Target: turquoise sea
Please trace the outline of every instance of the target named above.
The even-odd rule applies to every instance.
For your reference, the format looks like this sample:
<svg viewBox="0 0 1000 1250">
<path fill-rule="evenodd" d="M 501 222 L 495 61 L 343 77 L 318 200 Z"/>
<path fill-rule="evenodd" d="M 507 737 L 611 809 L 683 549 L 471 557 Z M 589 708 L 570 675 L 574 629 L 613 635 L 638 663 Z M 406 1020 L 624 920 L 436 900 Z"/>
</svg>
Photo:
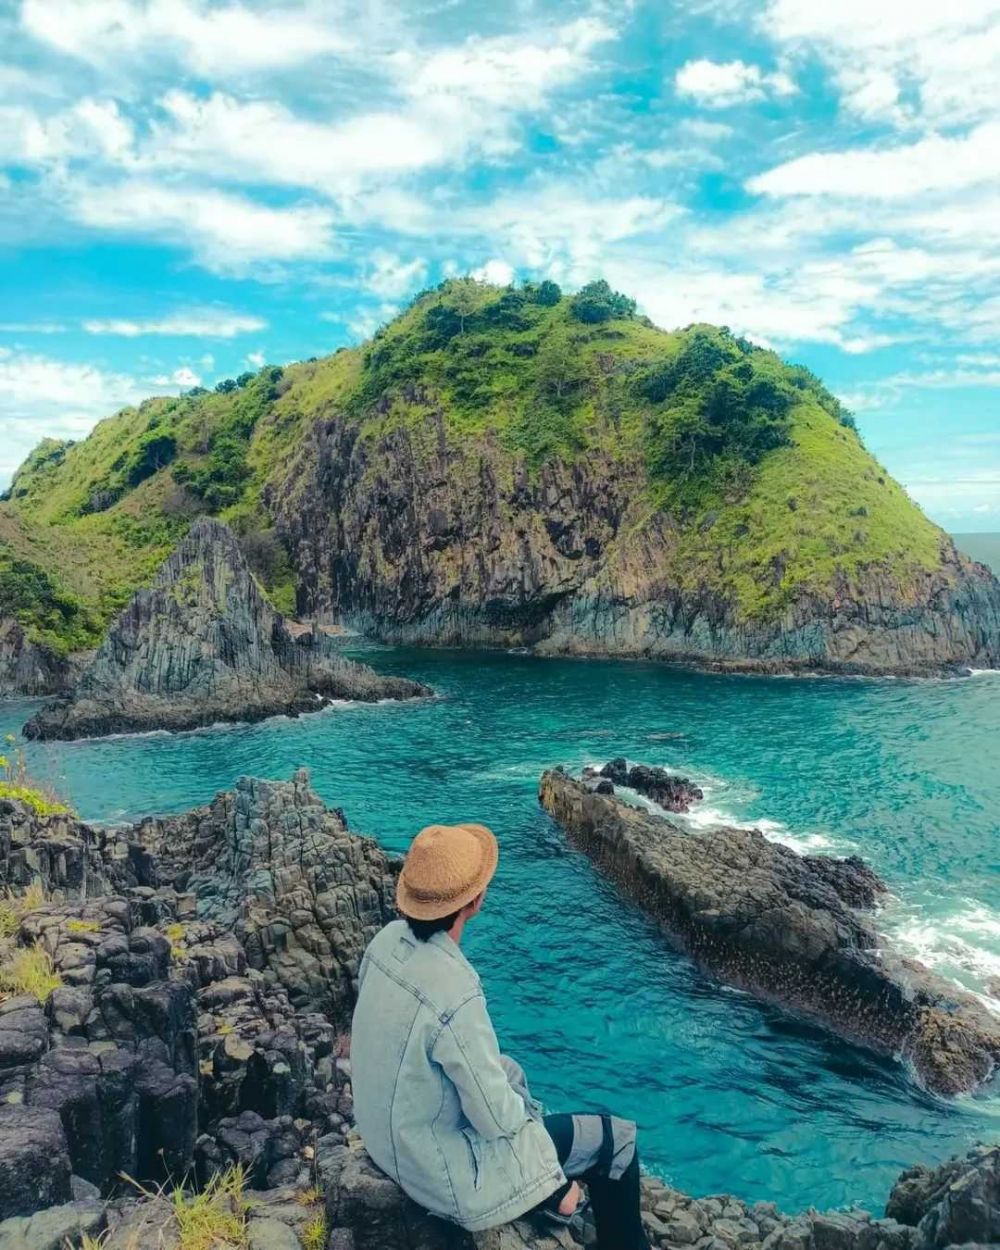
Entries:
<svg viewBox="0 0 1000 1250">
<path fill-rule="evenodd" d="M 468 953 L 481 969 L 501 1043 L 523 1061 L 540 1096 L 555 1109 L 609 1108 L 639 1121 L 646 1165 L 688 1191 L 773 1199 L 789 1210 L 853 1203 L 879 1208 L 899 1170 L 915 1161 L 938 1161 L 980 1139 L 1000 1140 L 1000 1095 L 949 1102 L 920 1092 L 896 1063 L 872 1057 L 701 975 L 575 851 L 536 804 L 536 780 L 545 766 L 605 760 L 616 753 L 684 772 L 706 788 L 706 801 L 688 823 L 692 833 L 716 820 L 748 821 L 803 851 L 863 854 L 887 878 L 895 894 L 881 921 L 898 943 L 984 995 L 1000 995 L 1000 674 L 982 674 L 960 682 L 717 677 L 642 663 L 537 659 L 521 655 L 376 649 L 357 645 L 377 667 L 427 680 L 441 696 L 423 705 L 340 706 L 309 717 L 197 732 L 27 747 L 32 768 L 55 783 L 87 818 L 115 821 L 203 802 L 243 773 L 281 777 L 306 764 L 321 795 L 347 812 L 351 825 L 397 852 L 428 821 L 470 819 L 489 823 L 499 834 L 503 855 L 486 913 L 468 931 Z M 32 704 L 0 704 L 0 730 L 17 730 Z"/>
</svg>

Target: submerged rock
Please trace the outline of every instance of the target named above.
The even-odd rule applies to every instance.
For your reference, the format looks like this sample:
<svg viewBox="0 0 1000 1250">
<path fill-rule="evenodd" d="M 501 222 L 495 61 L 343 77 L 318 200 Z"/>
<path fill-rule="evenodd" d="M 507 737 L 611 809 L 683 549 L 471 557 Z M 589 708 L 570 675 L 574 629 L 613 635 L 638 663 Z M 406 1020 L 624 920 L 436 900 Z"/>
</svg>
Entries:
<svg viewBox="0 0 1000 1250">
<path fill-rule="evenodd" d="M 974 998 L 917 963 L 895 955 L 875 929 L 870 911 L 887 887 L 860 859 L 805 856 L 766 840 L 760 831 L 720 828 L 692 837 L 662 817 L 651 815 L 553 769 L 541 776 L 539 801 L 601 869 L 658 921 L 665 933 L 703 967 L 722 979 L 818 1022 L 847 1039 L 887 1055 L 901 1055 L 925 1087 L 944 1095 L 973 1090 L 990 1080 L 1000 1063 L 1000 1022 Z"/>
<path fill-rule="evenodd" d="M 233 533 L 222 523 L 205 517 L 197 522 L 161 569 L 151 589 L 139 591 L 110 628 L 107 637 L 81 675 L 69 700 L 46 707 L 23 727 L 28 738 L 72 738 L 161 729 L 182 730 L 224 721 L 253 721 L 277 714 L 295 715 L 316 709 L 329 699 L 407 699 L 430 695 L 429 688 L 403 678 L 379 675 L 367 666 L 344 660 L 323 632 L 295 631 L 270 607 L 254 580 Z"/>
</svg>

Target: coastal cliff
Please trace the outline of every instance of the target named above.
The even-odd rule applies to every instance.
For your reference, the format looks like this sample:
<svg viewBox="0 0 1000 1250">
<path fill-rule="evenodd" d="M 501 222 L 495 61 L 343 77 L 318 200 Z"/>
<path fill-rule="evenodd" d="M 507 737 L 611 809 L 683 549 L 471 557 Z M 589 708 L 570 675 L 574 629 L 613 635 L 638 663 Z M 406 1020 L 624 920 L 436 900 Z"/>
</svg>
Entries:
<svg viewBox="0 0 1000 1250">
<path fill-rule="evenodd" d="M 42 816 L 28 803 L 0 799 L 0 1243 L 4 1250 L 78 1250 L 87 1235 L 107 1250 L 184 1246 L 181 1229 L 196 1204 L 201 1228 L 238 1250 L 566 1250 L 594 1243 L 585 1215 L 567 1228 L 534 1218 L 472 1236 L 427 1216 L 371 1164 L 352 1125 L 352 1096 L 346 1035 L 361 953 L 377 928 L 389 918 L 397 865 L 372 841 L 349 832 L 343 812 L 325 807 L 301 770 L 288 782 L 240 778 L 233 790 L 190 812 L 112 828 L 91 825 L 63 812 Z M 862 1211 L 784 1214 L 772 1204 L 723 1195 L 692 1197 L 649 1175 L 640 1182 L 644 1224 L 656 1250 L 930 1250 L 995 1241 L 1000 1234 L 1000 1149 L 983 1147 L 934 1169 L 916 1165 L 901 1176 L 882 1219 Z M 120 1186 L 123 1173 L 141 1185 Z"/>
<path fill-rule="evenodd" d="M 553 285 L 502 288 L 461 279 L 424 293 L 367 345 L 221 382 L 215 391 L 149 401 L 106 420 L 79 444 L 44 441 L 17 472 L 0 510 L 0 610 L 37 634 L 52 633 L 67 651 L 90 642 L 130 594 L 146 584 L 198 515 L 224 515 L 268 597 L 284 613 L 352 625 L 385 640 L 440 645 L 528 646 L 550 653 L 653 657 L 732 669 L 921 674 L 1000 665 L 1000 584 L 988 569 L 964 557 L 865 449 L 850 415 L 813 374 L 718 327 L 698 324 L 667 333 L 636 314 L 634 303 L 598 282 L 569 297 Z M 20 570 L 9 590 L 3 567 Z"/>
<path fill-rule="evenodd" d="M 181 730 L 222 721 L 253 721 L 277 714 L 295 714 L 315 710 L 330 698 L 372 701 L 382 698 L 405 699 L 428 695 L 430 690 L 406 679 L 379 676 L 366 666 L 344 661 L 321 632 L 293 633 L 260 592 L 232 533 L 220 522 L 207 518 L 196 523 L 162 568 L 151 590 L 137 592 L 78 679 L 69 699 L 43 708 L 23 729 L 28 738 L 73 738 L 158 729 Z"/>
<path fill-rule="evenodd" d="M 461 442 L 449 436 L 440 412 L 429 411 L 420 438 L 405 430 L 367 438 L 360 426 L 338 417 L 320 424 L 283 486 L 268 496 L 298 572 L 300 611 L 345 622 L 390 642 L 465 646 L 531 646 L 543 653 L 662 658 L 736 670 L 919 674 L 1000 663 L 1000 584 L 987 569 L 962 557 L 943 533 L 936 536 L 933 559 L 924 568 L 877 560 L 839 569 L 833 559 L 827 583 L 792 582 L 780 541 L 762 566 L 753 568 L 751 520 L 734 520 L 743 510 L 726 508 L 693 522 L 650 505 L 648 479 L 643 462 L 597 451 L 578 461 L 552 460 L 533 474 L 524 460 L 512 459 L 492 434 Z M 830 506 L 803 486 L 799 498 L 804 516 L 787 510 L 790 546 L 795 532 L 806 540 L 815 508 Z M 749 612 L 741 603 L 741 587 L 746 577 L 760 579 L 766 605 Z M 830 423 L 829 438 L 855 441 Z"/>
</svg>

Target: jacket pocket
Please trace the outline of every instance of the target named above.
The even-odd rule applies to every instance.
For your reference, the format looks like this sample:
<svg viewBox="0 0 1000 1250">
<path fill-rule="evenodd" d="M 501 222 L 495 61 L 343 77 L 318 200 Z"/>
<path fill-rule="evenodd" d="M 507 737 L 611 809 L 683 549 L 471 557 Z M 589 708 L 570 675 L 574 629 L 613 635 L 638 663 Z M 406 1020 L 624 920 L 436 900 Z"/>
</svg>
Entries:
<svg viewBox="0 0 1000 1250">
<path fill-rule="evenodd" d="M 482 1150 L 482 1145 L 475 1131 L 465 1127 L 462 1132 L 469 1146 L 473 1162 L 474 1187 L 478 1192 L 482 1187 L 482 1173 L 483 1169 Z"/>
</svg>

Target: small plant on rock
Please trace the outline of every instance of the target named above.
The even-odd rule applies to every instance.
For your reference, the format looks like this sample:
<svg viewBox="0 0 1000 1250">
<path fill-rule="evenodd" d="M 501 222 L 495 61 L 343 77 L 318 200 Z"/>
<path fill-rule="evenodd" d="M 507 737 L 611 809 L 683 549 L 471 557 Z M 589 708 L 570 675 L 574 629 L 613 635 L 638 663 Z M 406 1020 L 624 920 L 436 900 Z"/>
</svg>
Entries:
<svg viewBox="0 0 1000 1250">
<path fill-rule="evenodd" d="M 8 749 L 0 753 L 0 799 L 19 800 L 39 815 L 46 816 L 69 813 L 69 807 L 61 802 L 50 788 L 40 785 L 30 778 L 23 750 L 13 747 L 13 735 L 6 735 Z"/>
<path fill-rule="evenodd" d="M 67 932 L 79 934 L 86 933 L 95 933 L 100 932 L 101 928 L 100 922 L 78 918 L 71 918 L 66 923 Z"/>
<path fill-rule="evenodd" d="M 236 1166 L 213 1177 L 201 1192 L 192 1195 L 180 1188 L 174 1189 L 173 1206 L 179 1233 L 178 1250 L 242 1250 L 247 1244 L 246 1221 L 248 1206 L 245 1194 L 246 1179 L 242 1167 Z"/>
<path fill-rule="evenodd" d="M 327 1231 L 326 1220 L 324 1214 L 319 1214 L 304 1227 L 300 1234 L 303 1250 L 325 1250 L 327 1239 Z"/>
<path fill-rule="evenodd" d="M 187 947 L 184 939 L 186 935 L 184 926 L 178 921 L 167 926 L 164 932 L 171 945 L 171 956 L 176 962 L 185 958 L 187 953 Z"/>
<path fill-rule="evenodd" d="M 32 995 L 41 1003 L 45 1003 L 53 991 L 62 985 L 62 981 L 54 968 L 50 955 L 41 946 L 33 945 L 5 951 L 0 946 L 0 1001 L 7 997 L 19 995 Z"/>
</svg>

